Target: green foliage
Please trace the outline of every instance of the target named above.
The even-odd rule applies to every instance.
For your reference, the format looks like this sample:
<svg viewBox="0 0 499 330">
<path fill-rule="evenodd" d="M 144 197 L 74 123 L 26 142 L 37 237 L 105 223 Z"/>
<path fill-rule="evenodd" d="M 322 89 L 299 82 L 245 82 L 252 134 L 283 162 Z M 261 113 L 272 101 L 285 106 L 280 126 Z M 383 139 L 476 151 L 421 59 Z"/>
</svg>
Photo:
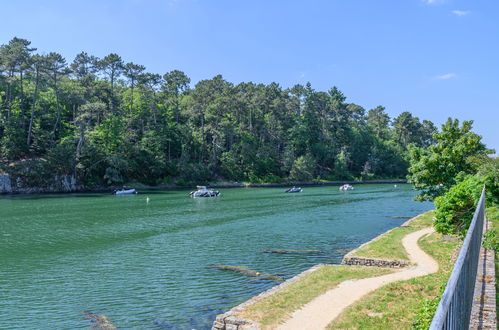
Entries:
<svg viewBox="0 0 499 330">
<path fill-rule="evenodd" d="M 297 158 L 293 164 L 292 168 L 290 172 L 290 179 L 297 181 L 311 181 L 314 177 L 314 171 L 316 167 L 316 162 L 310 154 L 305 156 L 301 156 Z"/>
<path fill-rule="evenodd" d="M 68 174 L 72 174 L 74 170 L 75 163 L 74 156 L 74 151 L 76 147 L 74 141 L 69 139 L 62 141 L 51 148 L 46 154 L 46 161 L 45 166 L 47 170 L 59 175 Z"/>
<path fill-rule="evenodd" d="M 181 178 L 178 179 L 176 183 L 180 185 L 189 184 L 207 183 L 213 179 L 212 173 L 206 164 L 193 163 L 181 164 L 178 165 L 181 170 Z"/>
<path fill-rule="evenodd" d="M 1 155 L 6 158 L 11 160 L 15 160 L 19 159 L 28 152 L 28 147 L 27 149 L 24 133 L 21 129 L 18 128 L 13 125 L 9 125 L 5 127 L 5 128 L 0 140 L 0 147 Z"/>
<path fill-rule="evenodd" d="M 389 117 L 382 106 L 367 111 L 355 103 L 347 103 L 347 97 L 336 87 L 323 91 L 315 91 L 310 84 L 284 89 L 276 83 L 260 84 L 245 82 L 235 85 L 219 75 L 190 86 L 190 79 L 183 71 L 173 70 L 162 75 L 146 72 L 143 65 L 124 62 L 118 54 L 112 53 L 101 59 L 81 51 L 70 64 L 59 53 L 51 52 L 46 55 L 35 54 L 28 40 L 15 38 L 0 48 L 0 162 L 8 164 L 26 159 L 48 160 L 42 165 L 55 173 L 75 175 L 80 185 L 93 186 L 138 181 L 152 185 L 168 179 L 179 183 L 199 183 L 211 180 L 266 182 L 289 178 L 293 180 L 312 180 L 317 177 L 338 179 L 392 177 L 403 177 L 407 171 L 406 145 L 413 142 L 419 145 L 428 145 L 432 124 L 404 112 L 391 126 Z M 46 182 L 41 176 L 39 182 Z"/>
<path fill-rule="evenodd" d="M 337 179 L 343 180 L 347 180 L 351 179 L 351 176 L 349 170 L 348 171 L 349 156 L 345 151 L 341 151 L 338 155 L 335 166 L 334 174 Z"/>
<path fill-rule="evenodd" d="M 127 179 L 126 173 L 128 169 L 128 161 L 116 155 L 108 160 L 108 166 L 105 170 L 104 179 L 108 185 L 112 185 L 123 184 Z"/>
<path fill-rule="evenodd" d="M 436 231 L 445 234 L 455 234 L 464 235 L 470 224 L 480 196 L 483 185 L 483 180 L 475 176 L 468 176 L 464 180 L 450 188 L 445 195 L 437 197 L 434 201 L 437 209 L 436 214 L 436 219 L 434 225 Z"/>
<path fill-rule="evenodd" d="M 483 246 L 488 249 L 494 250 L 496 254 L 496 264 L 497 262 L 497 254 L 499 251 L 499 207 L 495 206 L 496 207 L 488 207 L 486 210 L 486 219 L 492 222 L 492 228 L 486 231 L 484 235 Z M 498 275 L 496 271 L 496 277 Z"/>
<path fill-rule="evenodd" d="M 494 205 L 499 205 L 499 157 L 494 158 L 481 156 L 470 160 L 475 163 L 478 168 L 477 174 L 483 181 L 486 186 L 486 191 L 487 195 L 486 197 L 487 205 L 493 206 Z"/>
<path fill-rule="evenodd" d="M 452 120 L 450 117 L 447 122 L 442 126 L 442 132 L 433 134 L 433 137 L 437 143 L 426 149 L 419 147 L 413 146 L 409 148 L 410 156 L 409 181 L 413 183 L 416 189 L 421 191 L 419 195 L 419 200 L 431 200 L 443 194 L 447 191 L 462 177 L 469 174 L 475 174 L 477 169 L 476 164 L 470 161 L 473 157 L 484 156 L 490 152 L 481 141 L 481 137 L 471 131 L 472 125 L 472 121 L 464 121 L 460 128 L 458 119 Z"/>
<path fill-rule="evenodd" d="M 421 306 L 416 315 L 413 319 L 413 323 L 412 324 L 411 329 L 418 330 L 427 330 L 430 326 L 439 304 L 444 291 L 445 287 L 441 287 L 440 293 L 436 297 L 430 298 L 425 298 L 421 304 Z"/>
<path fill-rule="evenodd" d="M 484 236 L 482 244 L 484 248 L 493 250 L 497 252 L 499 251 L 499 230 L 495 229 L 488 229 L 484 234 Z"/>
<path fill-rule="evenodd" d="M 220 172 L 223 177 L 230 178 L 234 180 L 241 180 L 245 179 L 245 176 L 241 165 L 242 165 L 237 153 L 233 150 L 225 152 L 221 155 L 220 161 L 221 163 Z"/>
</svg>

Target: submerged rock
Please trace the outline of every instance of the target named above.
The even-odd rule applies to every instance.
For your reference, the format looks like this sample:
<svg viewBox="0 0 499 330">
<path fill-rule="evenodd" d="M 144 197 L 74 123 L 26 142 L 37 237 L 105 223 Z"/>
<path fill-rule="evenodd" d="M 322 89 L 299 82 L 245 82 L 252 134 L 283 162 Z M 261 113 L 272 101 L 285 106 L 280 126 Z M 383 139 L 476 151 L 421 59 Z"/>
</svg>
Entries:
<svg viewBox="0 0 499 330">
<path fill-rule="evenodd" d="M 235 266 L 217 265 L 211 264 L 210 267 L 225 270 L 227 270 L 239 273 L 245 276 L 256 277 L 260 277 L 275 280 L 281 281 L 284 279 L 281 277 L 270 274 L 258 272 L 247 268 L 248 267 L 240 266 Z"/>
<path fill-rule="evenodd" d="M 106 316 L 102 314 L 99 314 L 88 311 L 83 311 L 84 317 L 86 319 L 87 319 L 91 320 L 92 324 L 91 328 L 98 329 L 107 329 L 105 330 L 118 329 L 115 325 L 111 323 L 110 319 Z"/>
</svg>

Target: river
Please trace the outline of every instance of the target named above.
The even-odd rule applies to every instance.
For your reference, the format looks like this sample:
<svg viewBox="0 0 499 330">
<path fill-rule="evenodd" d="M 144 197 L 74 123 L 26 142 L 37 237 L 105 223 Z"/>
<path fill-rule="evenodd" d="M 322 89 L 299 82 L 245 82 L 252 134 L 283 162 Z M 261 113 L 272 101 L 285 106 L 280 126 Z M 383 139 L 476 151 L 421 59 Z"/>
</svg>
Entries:
<svg viewBox="0 0 499 330">
<path fill-rule="evenodd" d="M 84 311 L 106 315 L 118 328 L 135 329 L 208 329 L 216 315 L 279 283 L 273 280 L 247 277 L 230 271 L 213 268 L 209 264 L 244 266 L 257 271 L 289 278 L 317 263 L 339 263 L 347 251 L 406 221 L 396 216 L 414 216 L 432 208 L 433 204 L 412 201 L 415 194 L 410 185 L 356 185 L 354 191 L 338 192 L 338 186 L 306 187 L 302 193 L 286 194 L 283 188 L 251 188 L 223 189 L 221 197 L 189 199 L 187 191 L 145 192 L 130 196 L 116 196 L 105 194 L 90 194 L 16 195 L 0 197 L 0 329 L 85 329 L 93 324 L 85 316 Z M 265 249 L 319 250 L 320 252 L 305 254 L 285 254 L 261 253 Z"/>
</svg>

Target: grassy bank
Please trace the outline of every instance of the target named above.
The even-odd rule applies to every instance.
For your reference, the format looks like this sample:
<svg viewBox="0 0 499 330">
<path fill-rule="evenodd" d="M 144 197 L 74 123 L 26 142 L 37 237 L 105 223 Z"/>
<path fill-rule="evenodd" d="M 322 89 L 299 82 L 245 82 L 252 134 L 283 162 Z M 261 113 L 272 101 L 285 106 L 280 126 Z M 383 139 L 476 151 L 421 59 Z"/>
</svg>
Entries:
<svg viewBox="0 0 499 330">
<path fill-rule="evenodd" d="M 424 305 L 440 294 L 445 286 L 453 266 L 454 257 L 460 242 L 445 240 L 437 232 L 421 239 L 419 243 L 423 250 L 434 258 L 439 263 L 439 269 L 437 273 L 409 280 L 392 283 L 370 293 L 353 305 L 348 307 L 328 328 L 332 329 L 341 328 L 353 329 L 374 328 L 386 328 L 409 329 L 413 324 L 416 315 Z M 395 271 L 387 268 L 328 265 L 304 277 L 272 295 L 262 299 L 247 307 L 237 316 L 261 323 L 263 329 L 272 329 L 287 319 L 292 313 L 318 296 L 335 287 L 344 280 L 366 278 L 385 274 Z M 430 211 L 412 219 L 402 227 L 396 228 L 384 234 L 353 252 L 353 255 L 373 258 L 409 260 L 401 243 L 402 237 L 421 228 L 431 226 L 434 213 Z"/>
<path fill-rule="evenodd" d="M 397 227 L 383 234 L 367 244 L 352 252 L 350 256 L 394 260 L 409 260 L 408 256 L 402 245 L 402 239 L 408 234 L 422 228 L 431 226 L 433 221 L 434 211 L 429 211 L 414 218 L 404 224 L 410 227 Z"/>
<path fill-rule="evenodd" d="M 238 316 L 246 319 L 250 319 L 261 324 L 263 329 L 273 329 L 280 323 L 288 318 L 292 312 L 309 302 L 314 298 L 337 286 L 341 282 L 352 279 L 358 279 L 386 274 L 394 270 L 380 268 L 358 267 L 335 265 L 326 265 L 274 294 L 259 301 L 254 304 L 249 306 Z"/>
<path fill-rule="evenodd" d="M 499 282 L 499 207 L 489 207 L 486 211 L 486 219 L 492 223 L 492 225 L 486 237 L 487 245 L 483 244 L 488 248 L 494 249 L 495 253 L 495 266 L 496 288 L 496 313 L 497 315 L 497 310 L 499 306 L 499 294 L 497 286 Z"/>
<path fill-rule="evenodd" d="M 395 270 L 384 268 L 331 265 L 327 265 L 291 284 L 283 289 L 268 297 L 264 298 L 249 306 L 237 316 L 255 321 L 261 324 L 263 329 L 273 329 L 280 323 L 286 320 L 292 313 L 318 296 L 335 287 L 343 281 L 351 279 L 358 279 L 377 276 L 390 273 Z M 386 259 L 394 259 L 409 260 L 401 242 L 404 236 L 421 228 L 430 226 L 433 220 L 433 210 L 412 219 L 406 223 L 407 227 L 396 228 L 384 234 L 355 251 L 354 255 L 359 256 Z M 431 248 L 432 253 L 445 255 L 446 260 L 450 263 L 450 257 L 457 243 L 441 242 L 436 239 Z M 426 295 L 421 292 L 422 296 L 430 296 L 433 289 L 438 291 L 439 285 L 430 287 Z M 356 328 L 354 319 L 352 324 L 348 324 L 347 328 Z M 383 302 L 378 308 L 382 310 L 387 308 Z M 406 290 L 403 286 L 400 291 Z M 447 248 L 441 249 L 441 245 Z M 405 308 L 402 303 L 401 309 Z"/>
<path fill-rule="evenodd" d="M 351 329 L 378 328 L 403 329 L 409 329 L 413 326 L 414 318 L 423 306 L 441 293 L 446 284 L 454 265 L 454 257 L 461 242 L 445 241 L 441 234 L 435 233 L 423 238 L 419 242 L 420 247 L 438 262 L 439 268 L 437 273 L 408 280 L 391 283 L 365 296 L 355 304 L 349 307 L 329 325 L 328 329 L 346 328 Z M 432 314 L 427 316 L 431 320 Z"/>
</svg>

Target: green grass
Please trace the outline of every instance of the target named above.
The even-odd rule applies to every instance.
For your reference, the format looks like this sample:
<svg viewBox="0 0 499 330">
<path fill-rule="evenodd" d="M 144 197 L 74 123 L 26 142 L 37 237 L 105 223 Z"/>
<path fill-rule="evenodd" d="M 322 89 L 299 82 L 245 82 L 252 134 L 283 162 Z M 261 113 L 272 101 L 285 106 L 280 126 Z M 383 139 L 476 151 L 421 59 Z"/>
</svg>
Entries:
<svg viewBox="0 0 499 330">
<path fill-rule="evenodd" d="M 367 319 L 362 322 L 372 328 L 394 328 L 391 323 L 410 327 L 411 320 L 423 299 L 437 295 L 442 285 L 444 286 L 453 264 L 450 257 L 458 243 L 454 242 L 442 242 L 440 234 L 433 234 L 422 242 L 427 245 L 424 249 L 431 255 L 435 257 L 441 266 L 439 273 L 432 275 L 426 280 L 421 281 L 417 279 L 403 282 L 399 282 L 400 286 L 392 284 L 388 285 L 389 291 L 378 295 L 360 308 L 361 312 L 354 315 L 352 319 L 343 324 L 339 328 L 365 328 L 362 326 L 358 327 L 356 317 Z M 395 270 L 383 268 L 328 265 L 304 277 L 281 290 L 247 307 L 237 316 L 259 322 L 263 329 L 271 329 L 287 319 L 295 311 L 318 296 L 335 287 L 344 280 L 365 278 L 387 274 Z M 421 228 L 431 226 L 433 222 L 433 210 L 407 221 L 408 227 L 396 228 L 364 246 L 354 254 L 358 256 L 386 259 L 393 259 L 408 260 L 407 254 L 401 243 L 402 237 Z M 418 296 L 413 299 L 409 313 L 406 309 L 404 297 L 408 294 Z M 383 313 L 381 317 L 369 317 L 368 313 Z M 405 321 L 392 323 L 394 318 L 398 320 L 398 315 L 404 315 L 400 317 Z M 385 311 L 389 311 L 394 308 L 393 316 L 387 316 Z M 377 326 L 377 322 L 386 318 L 382 326 Z"/>
<path fill-rule="evenodd" d="M 365 245 L 352 253 L 352 256 L 371 258 L 395 260 L 410 260 L 402 244 L 402 239 L 408 234 L 418 230 L 422 227 L 431 227 L 433 220 L 433 215 L 434 211 L 430 211 L 409 220 L 406 224 L 412 227 L 399 227 L 391 230 Z"/>
<path fill-rule="evenodd" d="M 249 306 L 238 316 L 246 319 L 250 319 L 260 323 L 263 329 L 270 329 L 274 328 L 281 322 L 285 320 L 290 316 L 292 312 L 309 302 L 314 298 L 337 286 L 341 282 L 351 279 L 357 279 L 377 276 L 393 272 L 393 270 L 388 269 L 364 267 L 358 267 L 335 265 L 327 265 L 307 275 L 274 294 L 259 301 Z"/>
<path fill-rule="evenodd" d="M 486 209 L 486 216 L 487 220 L 492 222 L 492 227 L 491 229 L 499 230 L 499 208 L 497 207 L 490 207 Z M 498 290 L 497 285 L 499 281 L 499 252 L 496 248 L 495 253 L 495 266 L 496 288 L 496 315 L 497 313 L 497 309 L 499 306 L 499 294 Z"/>
<path fill-rule="evenodd" d="M 417 216 L 409 220 L 406 224 L 415 227 L 430 227 L 433 225 L 435 213 L 435 210 L 431 210 L 427 212 Z"/>
<path fill-rule="evenodd" d="M 391 283 L 365 296 L 356 303 L 349 307 L 329 325 L 327 329 L 410 329 L 414 318 L 424 302 L 435 297 L 441 293 L 446 284 L 452 270 L 454 263 L 453 257 L 460 242 L 443 241 L 441 234 L 435 233 L 420 239 L 420 246 L 424 251 L 435 258 L 439 265 L 439 272 L 409 280 Z"/>
<path fill-rule="evenodd" d="M 397 260 L 409 260 L 407 253 L 402 245 L 402 239 L 408 234 L 418 230 L 417 228 L 407 227 L 399 227 L 391 230 L 368 244 L 363 246 L 351 254 L 351 256 L 382 259 Z"/>
</svg>

